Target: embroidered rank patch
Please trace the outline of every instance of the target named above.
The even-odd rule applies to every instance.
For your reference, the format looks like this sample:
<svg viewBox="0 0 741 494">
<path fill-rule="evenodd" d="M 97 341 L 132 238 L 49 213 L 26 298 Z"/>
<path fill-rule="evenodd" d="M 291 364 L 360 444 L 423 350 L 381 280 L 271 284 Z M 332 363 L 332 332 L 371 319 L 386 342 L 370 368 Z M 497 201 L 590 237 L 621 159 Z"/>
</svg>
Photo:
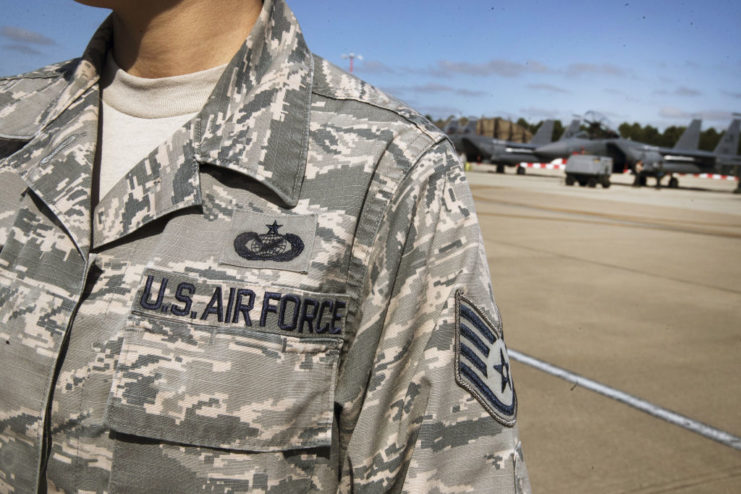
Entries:
<svg viewBox="0 0 741 494">
<path fill-rule="evenodd" d="M 265 268 L 301 272 L 307 273 L 315 236 L 317 220 L 316 215 L 276 215 L 239 211 L 234 214 L 228 236 L 223 239 L 221 262 L 230 265 L 253 268 Z"/>
<path fill-rule="evenodd" d="M 471 393 L 497 421 L 506 426 L 513 426 L 516 421 L 517 400 L 510 372 L 510 362 L 501 332 L 495 325 L 490 322 L 489 318 L 459 291 L 456 295 L 455 319 L 456 333 L 456 357 L 455 362 L 456 382 Z"/>
</svg>

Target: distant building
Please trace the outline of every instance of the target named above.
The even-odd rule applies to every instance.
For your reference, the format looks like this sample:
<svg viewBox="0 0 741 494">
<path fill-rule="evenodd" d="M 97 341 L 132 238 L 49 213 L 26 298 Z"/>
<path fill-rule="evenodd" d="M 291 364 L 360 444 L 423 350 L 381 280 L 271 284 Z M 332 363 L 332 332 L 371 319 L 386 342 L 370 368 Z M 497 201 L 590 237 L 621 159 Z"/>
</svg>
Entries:
<svg viewBox="0 0 741 494">
<path fill-rule="evenodd" d="M 527 129 L 513 122 L 500 117 L 493 118 L 480 118 L 476 120 L 476 134 L 483 136 L 514 142 L 528 142 L 532 137 L 532 133 Z M 455 132 L 463 132 L 471 118 L 464 117 L 457 120 L 453 119 L 441 120 L 435 121 L 436 125 L 442 129 L 456 129 Z"/>
<path fill-rule="evenodd" d="M 498 139 L 514 142 L 524 143 L 530 141 L 532 134 L 529 130 L 513 122 L 499 117 L 493 118 L 481 118 L 477 120 L 476 130 L 477 134 Z"/>
</svg>

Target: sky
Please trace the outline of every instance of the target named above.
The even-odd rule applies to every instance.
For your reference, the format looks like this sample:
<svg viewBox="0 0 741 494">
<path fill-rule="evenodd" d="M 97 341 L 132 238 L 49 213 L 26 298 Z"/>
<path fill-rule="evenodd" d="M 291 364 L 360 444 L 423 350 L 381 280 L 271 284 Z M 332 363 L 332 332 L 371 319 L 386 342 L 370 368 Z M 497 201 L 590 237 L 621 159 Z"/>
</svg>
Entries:
<svg viewBox="0 0 741 494">
<path fill-rule="evenodd" d="M 523 118 L 534 123 L 549 117 L 567 121 L 588 111 L 602 112 L 615 126 L 624 121 L 658 126 L 687 125 L 691 118 L 704 118 L 703 128 L 725 129 L 734 113 L 741 113 L 741 3 L 737 0 L 684 1 L 680 0 L 565 1 L 545 0 L 486 1 L 480 0 L 286 0 L 296 15 L 311 50 L 348 71 L 349 61 L 342 56 L 351 53 L 362 55 L 362 60 L 356 59 L 353 73 L 434 118 L 457 116 Z M 70 0 L 0 0 L 0 75 L 10 75 L 80 55 L 98 25 L 109 11 L 79 5 Z"/>
</svg>

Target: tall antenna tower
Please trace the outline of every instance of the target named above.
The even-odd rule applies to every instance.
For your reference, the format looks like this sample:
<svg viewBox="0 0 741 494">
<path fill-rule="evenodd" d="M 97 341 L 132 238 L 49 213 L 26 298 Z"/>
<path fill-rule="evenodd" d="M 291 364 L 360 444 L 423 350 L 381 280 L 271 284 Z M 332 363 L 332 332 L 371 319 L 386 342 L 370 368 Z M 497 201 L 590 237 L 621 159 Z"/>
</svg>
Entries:
<svg viewBox="0 0 741 494">
<path fill-rule="evenodd" d="M 343 54 L 340 56 L 344 59 L 349 59 L 349 73 L 353 74 L 354 66 L 354 61 L 355 59 L 359 60 L 363 60 L 363 56 L 359 54 L 356 54 L 352 52 L 351 52 L 347 54 Z"/>
</svg>

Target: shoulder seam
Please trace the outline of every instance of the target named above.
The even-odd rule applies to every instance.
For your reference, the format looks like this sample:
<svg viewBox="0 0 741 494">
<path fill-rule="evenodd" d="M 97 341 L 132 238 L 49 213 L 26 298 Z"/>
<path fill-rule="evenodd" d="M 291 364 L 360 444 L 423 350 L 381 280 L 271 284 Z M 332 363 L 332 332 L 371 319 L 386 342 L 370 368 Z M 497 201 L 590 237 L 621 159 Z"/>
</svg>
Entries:
<svg viewBox="0 0 741 494">
<path fill-rule="evenodd" d="M 429 153 L 437 146 L 445 141 L 449 141 L 448 137 L 444 134 L 439 136 L 439 138 L 431 142 L 423 148 L 414 160 L 409 168 L 404 175 L 402 181 L 407 179 L 410 174 L 417 168 L 424 157 Z"/>
<path fill-rule="evenodd" d="M 28 73 L 30 74 L 25 74 L 6 76 L 0 77 L 0 82 L 7 81 L 25 80 L 32 79 L 55 79 L 63 76 L 60 74 L 40 74 Z"/>
<path fill-rule="evenodd" d="M 0 133 L 0 140 L 11 141 L 27 141 L 33 138 L 33 135 L 28 136 L 26 135 L 12 135 L 8 134 Z"/>
<path fill-rule="evenodd" d="M 440 138 L 426 144 L 410 162 L 410 166 L 405 170 L 393 187 L 388 189 L 388 194 L 384 200 L 384 204 L 373 226 L 373 244 L 375 244 L 381 226 L 390 213 L 393 202 L 404 189 L 404 184 L 408 181 L 410 176 L 419 165 L 423 158 L 444 141 L 449 141 L 448 137 L 444 134 L 438 137 Z M 363 267 L 359 271 L 359 276 L 354 280 L 348 279 L 348 285 L 355 294 L 362 292 L 362 287 L 370 271 L 369 259 L 367 257 L 358 263 Z M 352 258 L 356 259 L 360 259 L 353 248 Z M 372 246 L 367 253 L 367 256 L 372 256 Z M 417 139 L 422 138 L 422 135 L 418 135 Z M 357 313 L 352 316 L 357 318 Z"/>
<path fill-rule="evenodd" d="M 334 101 L 352 101 L 391 113 L 400 119 L 414 126 L 423 134 L 436 142 L 438 130 L 432 124 L 426 125 L 427 121 L 423 116 L 403 102 L 385 93 L 371 84 L 345 72 L 341 69 L 319 55 L 312 53 L 315 67 L 315 78 L 318 67 L 326 67 L 328 71 L 337 76 L 341 75 L 350 77 L 353 86 L 357 84 L 355 90 L 344 90 L 331 86 L 313 84 L 311 93 Z M 373 94 L 377 94 L 380 98 L 375 98 Z"/>
<path fill-rule="evenodd" d="M 0 82 L 33 79 L 57 79 L 65 76 L 59 69 L 72 64 L 77 64 L 82 59 L 78 57 L 51 64 L 50 64 L 28 72 L 19 74 L 15 74 L 4 76 L 0 76 Z"/>
<path fill-rule="evenodd" d="M 411 124 L 415 127 L 422 133 L 431 139 L 433 145 L 446 137 L 444 136 L 436 136 L 436 133 L 431 132 L 423 126 L 408 117 L 401 111 L 371 102 L 357 97 L 332 95 L 315 89 L 313 89 L 311 93 L 330 99 L 338 101 L 352 101 L 379 109 L 393 114 Z"/>
</svg>

